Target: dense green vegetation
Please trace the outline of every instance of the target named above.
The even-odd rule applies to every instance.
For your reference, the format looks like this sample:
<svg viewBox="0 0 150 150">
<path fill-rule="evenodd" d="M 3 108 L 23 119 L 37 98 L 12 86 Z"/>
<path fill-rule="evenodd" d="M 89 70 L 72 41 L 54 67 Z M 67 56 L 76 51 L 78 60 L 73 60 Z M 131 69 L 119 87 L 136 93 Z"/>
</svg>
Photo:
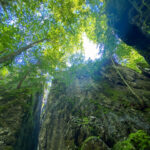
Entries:
<svg viewBox="0 0 150 150">
<path fill-rule="evenodd" d="M 52 76 L 59 70 L 64 70 L 67 66 L 68 58 L 74 53 L 78 51 L 82 52 L 83 50 L 82 41 L 83 33 L 87 34 L 88 38 L 98 44 L 100 49 L 100 53 L 103 53 L 103 57 L 109 57 L 116 54 L 119 62 L 140 72 L 137 64 L 139 63 L 146 64 L 144 58 L 137 53 L 133 48 L 128 46 L 119 39 L 114 33 L 112 28 L 108 27 L 107 23 L 108 19 L 105 13 L 105 8 L 106 2 L 101 0 L 88 1 L 70 0 L 65 1 L 61 0 L 55 1 L 51 0 L 26 1 L 22 0 L 20 1 L 1 1 L 0 23 L 0 82 L 2 86 L 9 89 L 12 88 L 30 87 L 35 88 L 45 84 L 47 80 L 50 80 L 50 76 Z"/>
<path fill-rule="evenodd" d="M 140 130 L 135 133 L 132 133 L 130 134 L 128 139 L 117 143 L 114 147 L 113 149 L 116 150 L 148 150 L 150 147 L 150 136 L 147 135 L 144 131 Z"/>
<path fill-rule="evenodd" d="M 38 92 L 42 95 L 44 89 L 48 89 L 52 79 L 54 85 L 56 81 L 52 78 L 58 79 L 66 87 L 58 87 L 58 91 L 55 91 L 55 95 L 59 94 L 73 83 L 75 79 L 83 78 L 85 79 L 90 77 L 96 82 L 101 80 L 99 75 L 104 75 L 98 71 L 101 70 L 101 66 L 105 66 L 105 63 L 110 62 L 113 64 L 114 69 L 123 82 L 131 95 L 136 98 L 143 111 L 145 105 L 138 94 L 132 90 L 130 86 L 126 81 L 125 77 L 117 69 L 115 64 L 119 64 L 135 70 L 136 72 L 145 74 L 148 76 L 144 69 L 149 69 L 150 67 L 145 56 L 147 53 L 142 56 L 137 47 L 133 44 L 128 44 L 118 33 L 112 22 L 117 20 L 113 14 L 109 14 L 107 10 L 109 6 L 109 0 L 12 0 L 0 0 L 0 100 L 3 104 L 0 108 L 0 113 L 4 113 L 11 108 L 16 106 L 20 107 L 25 112 L 30 116 L 27 120 L 30 129 L 31 131 L 33 120 L 28 120 L 34 118 L 34 110 L 32 110 L 36 102 L 31 101 L 29 104 L 23 101 L 25 99 L 32 99 Z M 150 147 L 149 136 L 141 130 L 136 133 L 130 134 L 128 139 L 117 143 L 114 147 L 114 150 L 132 150 L 136 149 L 142 150 L 146 150 Z M 99 47 L 99 54 L 101 54 L 101 58 L 93 62 L 92 60 L 85 60 L 83 42 L 83 36 L 85 35 Z M 114 89 L 104 82 L 101 84 L 103 94 L 109 97 L 114 103 L 121 98 L 123 92 L 118 92 L 118 89 Z M 99 139 L 99 136 L 89 136 L 80 147 L 83 150 L 87 142 L 94 139 Z M 83 125 L 89 124 L 88 117 L 84 116 L 79 121 Z M 104 107 L 91 98 L 90 103 L 97 107 L 101 108 Z M 146 24 L 143 29 L 144 33 L 149 34 L 149 28 Z M 127 107 L 131 105 L 126 98 L 126 101 L 122 102 L 123 106 Z M 108 112 L 107 107 L 102 109 L 105 115 Z M 5 121 L 0 121 L 0 125 L 5 127 Z M 68 104 L 73 105 L 72 99 L 68 99 Z M 8 146 L 7 150 L 11 150 L 13 148 Z M 96 113 L 97 114 L 101 113 L 98 109 Z M 120 10 L 122 9 L 117 5 L 116 7 Z M 86 88 L 85 90 L 88 90 L 88 82 Z M 23 130 L 27 128 L 24 125 Z M 109 70 L 109 66 L 105 69 Z M 27 139 L 28 133 L 25 138 Z"/>
<path fill-rule="evenodd" d="M 116 143 L 112 149 L 115 150 L 148 150 L 150 146 L 150 136 L 147 135 L 144 131 L 140 130 L 135 133 L 131 133 L 128 138 L 128 139 L 125 140 L 120 142 Z M 87 138 L 83 143 L 81 147 L 81 150 L 84 150 L 84 148 L 87 142 L 93 139 L 101 139 L 99 138 L 101 137 L 91 136 Z"/>
</svg>

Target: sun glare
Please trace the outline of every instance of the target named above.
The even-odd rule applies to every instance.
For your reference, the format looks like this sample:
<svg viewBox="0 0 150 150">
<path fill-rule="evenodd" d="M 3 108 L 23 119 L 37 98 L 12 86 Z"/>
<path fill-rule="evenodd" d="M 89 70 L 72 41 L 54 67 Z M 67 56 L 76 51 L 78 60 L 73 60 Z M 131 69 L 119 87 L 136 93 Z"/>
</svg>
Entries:
<svg viewBox="0 0 150 150">
<path fill-rule="evenodd" d="M 85 59 L 88 60 L 89 58 L 93 60 L 101 57 L 100 56 L 98 53 L 99 53 L 98 45 L 93 42 L 94 41 L 89 40 L 87 36 L 84 34 L 83 37 L 83 44 L 85 56 Z"/>
</svg>

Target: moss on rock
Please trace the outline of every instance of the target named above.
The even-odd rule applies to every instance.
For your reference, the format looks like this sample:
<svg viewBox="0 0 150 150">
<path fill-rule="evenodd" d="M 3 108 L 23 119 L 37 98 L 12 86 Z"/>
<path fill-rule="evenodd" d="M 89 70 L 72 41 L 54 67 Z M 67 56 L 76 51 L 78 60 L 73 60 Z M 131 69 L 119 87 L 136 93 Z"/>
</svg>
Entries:
<svg viewBox="0 0 150 150">
<path fill-rule="evenodd" d="M 140 130 L 135 133 L 132 133 L 130 134 L 128 139 L 123 141 L 121 141 L 115 144 L 113 148 L 113 150 L 149 150 L 150 148 L 150 136 L 147 135 L 144 131 Z"/>
</svg>

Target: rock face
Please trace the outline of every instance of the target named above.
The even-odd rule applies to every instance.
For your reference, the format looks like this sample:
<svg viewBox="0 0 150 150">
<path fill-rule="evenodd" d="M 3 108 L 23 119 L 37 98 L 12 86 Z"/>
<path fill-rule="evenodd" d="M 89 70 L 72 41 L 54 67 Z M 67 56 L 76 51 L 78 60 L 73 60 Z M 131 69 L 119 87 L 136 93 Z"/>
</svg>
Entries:
<svg viewBox="0 0 150 150">
<path fill-rule="evenodd" d="M 127 44 L 136 48 L 140 54 L 144 57 L 149 64 L 150 64 L 150 0 L 107 0 L 106 9 L 107 15 L 109 22 L 109 26 L 113 27 L 116 30 L 114 30 L 119 37 Z"/>
<path fill-rule="evenodd" d="M 39 121 L 41 104 L 40 100 L 38 100 L 40 96 L 38 93 L 35 97 L 31 97 L 31 93 L 30 95 L 28 89 L 19 89 L 21 90 L 16 89 L 18 90 L 5 91 L 1 91 L 0 98 L 0 150 L 36 150 L 38 138 L 38 133 L 36 132 L 40 131 L 34 128 L 38 128 L 38 124 L 35 124 L 35 119 L 37 122 Z M 39 113 L 36 112 L 39 111 Z"/>
<path fill-rule="evenodd" d="M 135 132 L 138 130 L 142 130 L 150 134 L 150 122 L 149 118 L 150 114 L 149 112 L 150 104 L 150 78 L 145 76 L 125 67 L 116 64 L 116 67 L 108 60 L 102 63 L 98 62 L 81 65 L 78 67 L 73 67 L 69 70 L 59 74 L 53 81 L 48 100 L 39 136 L 39 150 L 110 150 L 118 141 L 123 140 L 131 133 Z"/>
</svg>

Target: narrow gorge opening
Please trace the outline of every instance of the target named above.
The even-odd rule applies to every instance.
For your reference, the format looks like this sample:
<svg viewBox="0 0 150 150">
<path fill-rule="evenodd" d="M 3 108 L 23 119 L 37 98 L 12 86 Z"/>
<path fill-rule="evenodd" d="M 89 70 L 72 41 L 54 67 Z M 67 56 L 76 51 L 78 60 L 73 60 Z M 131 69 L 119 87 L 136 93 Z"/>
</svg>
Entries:
<svg viewBox="0 0 150 150">
<path fill-rule="evenodd" d="M 150 150 L 150 84 L 150 0 L 56 0 L 0 0 L 0 150 Z"/>
</svg>

